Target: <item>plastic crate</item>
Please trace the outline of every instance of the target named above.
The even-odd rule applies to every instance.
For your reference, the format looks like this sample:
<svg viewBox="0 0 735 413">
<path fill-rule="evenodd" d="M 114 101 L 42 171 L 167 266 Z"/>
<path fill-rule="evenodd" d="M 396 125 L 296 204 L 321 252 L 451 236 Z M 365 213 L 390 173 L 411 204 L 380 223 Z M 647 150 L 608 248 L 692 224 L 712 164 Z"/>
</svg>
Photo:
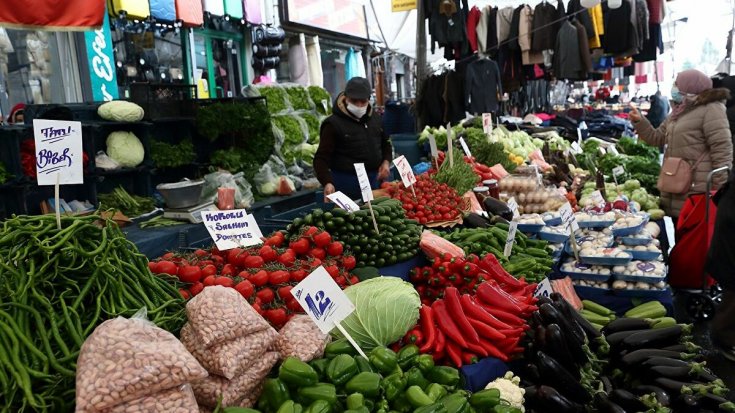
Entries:
<svg viewBox="0 0 735 413">
<path fill-rule="evenodd" d="M 0 161 L 7 172 L 13 176 L 6 184 L 16 181 L 22 177 L 22 173 L 20 153 L 20 143 L 21 139 L 24 135 L 30 133 L 32 137 L 32 130 L 27 127 L 18 126 L 12 127 L 0 127 Z"/>
<path fill-rule="evenodd" d="M 421 162 L 421 158 L 425 156 L 417 142 L 418 135 L 411 133 L 408 134 L 394 134 L 390 136 L 391 140 L 396 156 L 400 155 L 404 155 L 409 162 L 410 165 L 414 165 Z"/>
<path fill-rule="evenodd" d="M 145 113 L 144 119 L 155 120 L 169 118 L 189 118 L 195 116 L 196 104 L 194 100 L 196 97 L 196 86 L 194 85 L 137 82 L 130 85 L 130 100 L 142 107 Z"/>
<path fill-rule="evenodd" d="M 97 121 L 102 120 L 97 113 L 97 110 L 101 103 L 94 103 L 49 104 L 29 105 L 24 109 L 24 123 L 31 126 L 34 119 L 47 119 L 58 120 L 79 121 L 83 122 L 88 121 Z"/>
</svg>

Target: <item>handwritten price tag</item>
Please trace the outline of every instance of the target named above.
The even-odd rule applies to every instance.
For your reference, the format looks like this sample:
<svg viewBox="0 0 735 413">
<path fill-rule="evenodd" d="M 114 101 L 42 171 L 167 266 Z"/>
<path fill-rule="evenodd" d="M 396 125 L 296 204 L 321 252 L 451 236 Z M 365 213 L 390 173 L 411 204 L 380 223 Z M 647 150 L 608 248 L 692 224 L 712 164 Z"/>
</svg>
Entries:
<svg viewBox="0 0 735 413">
<path fill-rule="evenodd" d="M 354 165 L 356 172 L 361 191 L 362 198 L 364 202 L 368 202 L 373 200 L 373 196 L 371 184 L 369 178 L 365 169 L 364 163 L 355 163 Z"/>
<path fill-rule="evenodd" d="M 514 218 L 519 216 L 518 205 L 515 199 L 514 198 L 510 198 L 507 203 L 508 208 L 512 211 L 513 215 Z"/>
<path fill-rule="evenodd" d="M 512 248 L 515 241 L 515 237 L 517 230 L 518 226 L 518 222 L 514 220 L 510 222 L 508 234 L 505 245 L 504 250 L 504 255 L 508 258 L 512 252 Z"/>
<path fill-rule="evenodd" d="M 491 134 L 493 130 L 492 118 L 492 114 L 490 113 L 484 113 L 483 112 L 482 117 L 483 130 L 485 134 Z"/>
<path fill-rule="evenodd" d="M 578 142 L 573 142 L 571 145 L 572 150 L 574 154 L 579 154 L 583 152 L 583 150 Z"/>
<path fill-rule="evenodd" d="M 548 278 L 547 278 L 538 284 L 534 292 L 534 297 L 538 298 L 545 297 L 549 297 L 552 292 L 553 294 L 553 290 L 551 286 L 550 282 Z"/>
<path fill-rule="evenodd" d="M 355 309 L 354 305 L 325 269 L 320 266 L 293 288 L 291 293 L 305 311 L 324 334 L 328 334 L 336 325 L 352 313 Z"/>
<path fill-rule="evenodd" d="M 340 208 L 350 213 L 354 212 L 359 210 L 359 206 L 349 197 L 340 191 L 337 191 L 327 196 L 327 198 L 336 204 Z"/>
<path fill-rule="evenodd" d="M 83 176 L 82 126 L 80 122 L 58 121 L 35 119 L 33 123 L 34 129 L 35 151 L 38 186 L 53 185 L 57 184 L 57 174 L 59 184 L 83 184 Z"/>
<path fill-rule="evenodd" d="M 590 197 L 594 205 L 600 205 L 605 203 L 605 201 L 600 191 L 596 190 L 590 194 Z"/>
<path fill-rule="evenodd" d="M 238 210 L 220 211 L 201 211 L 201 217 L 203 222 L 210 235 L 215 242 L 218 249 L 223 251 L 239 247 L 251 246 L 261 244 L 263 235 L 253 215 L 249 214 L 243 209 Z"/>
<path fill-rule="evenodd" d="M 438 150 L 436 142 L 436 140 L 433 134 L 429 134 L 429 143 L 430 147 L 431 155 L 434 159 L 438 157 Z"/>
<path fill-rule="evenodd" d="M 405 187 L 407 188 L 417 182 L 410 164 L 404 155 L 402 155 L 393 160 L 393 161 L 402 180 Z"/>
<path fill-rule="evenodd" d="M 613 155 L 618 156 L 619 154 L 618 150 L 617 150 L 615 145 L 611 145 L 607 148 L 607 152 Z"/>
<path fill-rule="evenodd" d="M 616 175 L 616 177 L 625 173 L 625 169 L 624 166 L 620 165 L 612 169 L 612 172 L 615 177 Z"/>
<path fill-rule="evenodd" d="M 459 140 L 464 152 L 467 157 L 472 157 L 470 150 L 468 146 L 463 137 L 459 137 L 461 138 Z"/>
</svg>

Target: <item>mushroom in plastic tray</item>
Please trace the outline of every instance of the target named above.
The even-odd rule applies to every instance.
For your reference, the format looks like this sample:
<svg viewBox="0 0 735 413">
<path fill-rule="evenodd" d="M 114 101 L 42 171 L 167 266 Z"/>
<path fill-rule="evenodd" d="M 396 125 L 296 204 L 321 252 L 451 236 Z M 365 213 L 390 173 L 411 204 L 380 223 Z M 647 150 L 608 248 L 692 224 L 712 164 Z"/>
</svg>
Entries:
<svg viewBox="0 0 735 413">
<path fill-rule="evenodd" d="M 653 242 L 658 244 L 658 240 L 654 240 L 654 239 L 651 235 L 646 229 L 642 229 L 642 230 L 635 234 L 620 237 L 620 243 L 624 245 L 633 246 L 644 246 L 649 244 Z"/>
<path fill-rule="evenodd" d="M 560 214 L 557 210 L 552 212 L 546 212 L 541 215 L 542 218 L 547 226 L 557 226 L 562 224 L 562 222 Z"/>
<path fill-rule="evenodd" d="M 574 215 L 580 227 L 587 227 L 600 228 L 609 226 L 613 224 L 616 220 L 616 214 L 613 212 L 598 213 L 590 212 L 579 212 Z"/>
<path fill-rule="evenodd" d="M 579 250 L 580 249 L 593 248 L 609 248 L 613 243 L 613 238 L 610 229 L 605 229 L 602 231 L 580 230 L 575 236 Z M 572 247 L 568 243 L 566 250 L 569 254 L 573 253 Z"/>
<path fill-rule="evenodd" d="M 654 283 L 661 281 L 666 277 L 666 267 L 664 263 L 660 261 L 644 261 L 634 260 L 625 265 L 616 265 L 613 269 L 613 273 L 617 279 L 623 280 L 640 281 Z"/>
<path fill-rule="evenodd" d="M 659 246 L 659 240 L 655 240 L 647 245 L 626 246 L 622 247 L 625 251 L 630 253 L 633 256 L 634 260 L 641 260 L 646 261 L 655 260 L 660 257 L 662 252 Z"/>
<path fill-rule="evenodd" d="M 587 248 L 582 248 L 579 252 L 580 260 L 586 263 L 600 265 L 622 265 L 627 263 L 632 260 L 632 255 L 618 248 L 599 248 L 589 247 Z"/>
<path fill-rule="evenodd" d="M 625 236 L 638 233 L 648 221 L 648 214 L 624 214 L 616 220 L 612 227 L 613 233 L 617 236 Z"/>
<path fill-rule="evenodd" d="M 563 244 L 570 236 L 568 227 L 562 226 L 545 226 L 540 230 L 538 235 L 540 239 L 555 243 L 559 243 Z"/>
<path fill-rule="evenodd" d="M 662 291 L 667 289 L 667 285 L 665 281 L 660 281 L 654 284 L 643 282 L 631 282 L 623 280 L 617 280 L 612 283 L 613 290 L 655 290 Z"/>
<path fill-rule="evenodd" d="M 542 229 L 546 225 L 540 215 L 536 214 L 524 214 L 519 217 L 518 222 L 518 229 L 524 232 L 537 232 Z"/>
<path fill-rule="evenodd" d="M 606 281 L 586 280 L 580 279 L 576 279 L 572 281 L 575 286 L 603 289 L 608 289 L 608 282 Z"/>
<path fill-rule="evenodd" d="M 575 260 L 570 260 L 561 265 L 560 271 L 564 274 L 570 276 L 574 279 L 588 279 L 602 281 L 606 281 L 612 275 L 611 271 L 608 267 L 597 265 L 593 265 L 582 262 L 579 262 Z"/>
</svg>

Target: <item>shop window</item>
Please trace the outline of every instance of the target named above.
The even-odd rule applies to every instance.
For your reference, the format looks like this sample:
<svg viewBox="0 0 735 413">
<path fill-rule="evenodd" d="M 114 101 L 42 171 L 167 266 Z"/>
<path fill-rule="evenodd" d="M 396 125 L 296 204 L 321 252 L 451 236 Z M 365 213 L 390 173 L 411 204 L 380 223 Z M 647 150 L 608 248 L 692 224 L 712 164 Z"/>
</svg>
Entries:
<svg viewBox="0 0 735 413">
<path fill-rule="evenodd" d="M 210 31 L 197 31 L 193 36 L 194 76 L 196 81 L 199 98 L 227 98 L 239 96 L 244 83 L 243 78 L 242 65 L 243 53 L 242 36 L 233 35 L 221 32 L 215 35 Z"/>
</svg>

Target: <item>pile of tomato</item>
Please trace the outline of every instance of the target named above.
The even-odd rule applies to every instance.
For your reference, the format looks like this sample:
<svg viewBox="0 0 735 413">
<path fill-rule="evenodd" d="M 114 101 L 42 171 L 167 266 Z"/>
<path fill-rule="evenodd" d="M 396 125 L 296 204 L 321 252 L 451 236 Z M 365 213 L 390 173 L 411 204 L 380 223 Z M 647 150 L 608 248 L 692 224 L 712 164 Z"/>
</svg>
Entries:
<svg viewBox="0 0 735 413">
<path fill-rule="evenodd" d="M 416 176 L 417 182 L 412 185 L 413 189 L 407 188 L 401 183 L 395 184 L 385 183 L 381 188 L 387 191 L 390 197 L 400 200 L 408 218 L 415 220 L 422 224 L 455 220 L 460 216 L 463 203 L 462 199 L 458 194 L 455 189 L 445 184 L 441 184 L 435 181 L 426 173 Z"/>
<path fill-rule="evenodd" d="M 323 266 L 339 286 L 344 288 L 360 281 L 349 272 L 356 266 L 355 257 L 345 253 L 343 243 L 333 240 L 329 233 L 311 226 L 290 238 L 283 232 L 276 232 L 265 238 L 262 245 L 243 249 L 237 248 L 225 251 L 200 249 L 184 254 L 168 253 L 148 264 L 154 274 L 166 274 L 175 276 L 188 286 L 179 290 L 185 299 L 196 296 L 207 286 L 220 285 L 235 289 L 262 315 L 275 327 L 282 327 L 295 313 L 303 313 L 303 309 L 291 293 L 291 289 L 319 266 Z"/>
</svg>

